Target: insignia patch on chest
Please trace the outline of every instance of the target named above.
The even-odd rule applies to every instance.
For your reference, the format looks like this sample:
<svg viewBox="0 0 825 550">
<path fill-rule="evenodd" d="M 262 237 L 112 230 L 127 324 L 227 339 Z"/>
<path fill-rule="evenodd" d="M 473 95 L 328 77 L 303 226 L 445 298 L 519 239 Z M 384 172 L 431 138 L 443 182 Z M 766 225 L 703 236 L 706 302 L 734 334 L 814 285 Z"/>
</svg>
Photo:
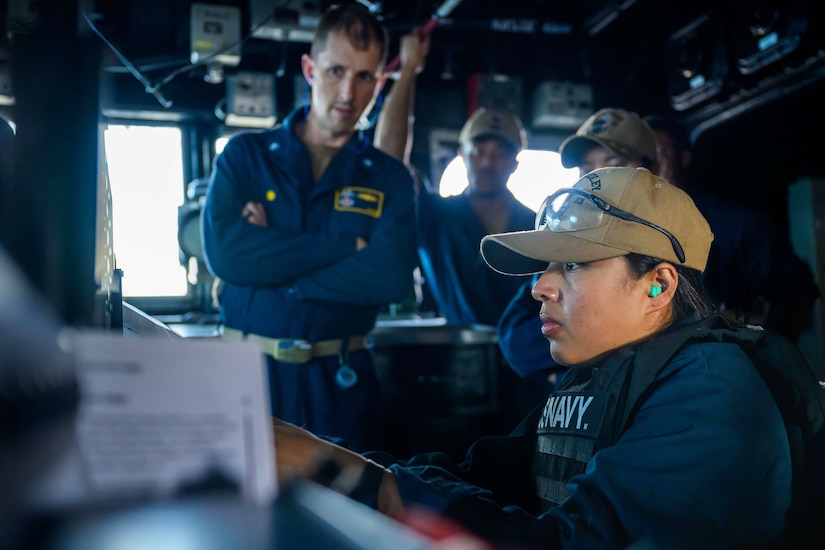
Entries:
<svg viewBox="0 0 825 550">
<path fill-rule="evenodd" d="M 360 213 L 368 215 L 375 218 L 379 218 L 382 213 L 384 198 L 384 193 L 373 189 L 352 186 L 354 187 L 345 187 L 336 191 L 335 198 L 335 210 L 339 211 Z"/>
</svg>

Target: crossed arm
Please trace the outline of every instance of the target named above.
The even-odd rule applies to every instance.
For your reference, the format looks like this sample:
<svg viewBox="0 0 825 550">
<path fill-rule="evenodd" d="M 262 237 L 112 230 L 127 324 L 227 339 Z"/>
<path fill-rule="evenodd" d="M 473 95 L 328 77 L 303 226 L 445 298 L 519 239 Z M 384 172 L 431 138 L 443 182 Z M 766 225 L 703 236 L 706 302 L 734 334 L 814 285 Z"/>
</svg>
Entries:
<svg viewBox="0 0 825 550">
<path fill-rule="evenodd" d="M 395 187 L 387 195 L 382 215 L 375 223 L 370 235 L 326 235 L 269 223 L 263 205 L 249 182 L 255 179 L 243 159 L 245 143 L 241 142 L 234 149 L 229 146 L 218 159 L 204 210 L 203 223 L 204 248 L 209 266 L 215 275 L 230 283 L 246 286 L 293 287 L 298 293 L 299 298 L 362 304 L 378 304 L 402 300 L 409 289 L 416 258 L 416 241 L 412 183 L 408 173 L 400 165 L 388 168 L 384 177 L 404 183 Z"/>
</svg>

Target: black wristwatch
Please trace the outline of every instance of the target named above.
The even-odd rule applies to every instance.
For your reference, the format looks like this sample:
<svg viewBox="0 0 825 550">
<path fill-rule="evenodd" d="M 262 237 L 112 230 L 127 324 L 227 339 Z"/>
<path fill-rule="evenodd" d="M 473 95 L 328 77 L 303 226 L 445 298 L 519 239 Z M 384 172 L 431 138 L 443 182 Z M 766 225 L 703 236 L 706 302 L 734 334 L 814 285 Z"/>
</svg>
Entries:
<svg viewBox="0 0 825 550">
<path fill-rule="evenodd" d="M 383 477 L 386 470 L 374 461 L 367 459 L 366 466 L 358 482 L 349 494 L 349 497 L 376 510 L 378 503 L 378 494 Z"/>
</svg>

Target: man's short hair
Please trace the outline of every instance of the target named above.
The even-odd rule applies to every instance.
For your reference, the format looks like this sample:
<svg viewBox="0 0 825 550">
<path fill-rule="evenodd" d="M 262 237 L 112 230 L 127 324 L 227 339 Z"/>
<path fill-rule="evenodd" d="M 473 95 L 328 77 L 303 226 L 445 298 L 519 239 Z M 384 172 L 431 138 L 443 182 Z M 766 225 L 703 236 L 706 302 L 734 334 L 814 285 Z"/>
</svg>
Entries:
<svg viewBox="0 0 825 550">
<path fill-rule="evenodd" d="M 379 45 L 381 64 L 386 62 L 388 47 L 388 33 L 383 24 L 363 5 L 356 3 L 340 5 L 333 5 L 323 15 L 316 29 L 311 48 L 311 54 L 313 58 L 325 50 L 330 32 L 342 32 L 356 49 L 367 50 L 372 43 Z"/>
</svg>

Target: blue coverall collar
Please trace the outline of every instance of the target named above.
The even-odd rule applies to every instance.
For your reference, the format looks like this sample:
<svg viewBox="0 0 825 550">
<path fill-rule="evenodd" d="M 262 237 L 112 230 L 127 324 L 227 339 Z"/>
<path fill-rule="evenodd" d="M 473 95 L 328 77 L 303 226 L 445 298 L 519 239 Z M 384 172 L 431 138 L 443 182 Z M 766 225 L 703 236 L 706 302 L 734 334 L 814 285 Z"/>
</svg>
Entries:
<svg viewBox="0 0 825 550">
<path fill-rule="evenodd" d="M 361 154 L 365 152 L 371 143 L 366 131 L 355 131 L 344 147 L 357 154 Z M 305 120 L 310 110 L 303 107 L 295 108 L 284 120 L 283 124 L 297 139 L 296 127 Z"/>
</svg>

